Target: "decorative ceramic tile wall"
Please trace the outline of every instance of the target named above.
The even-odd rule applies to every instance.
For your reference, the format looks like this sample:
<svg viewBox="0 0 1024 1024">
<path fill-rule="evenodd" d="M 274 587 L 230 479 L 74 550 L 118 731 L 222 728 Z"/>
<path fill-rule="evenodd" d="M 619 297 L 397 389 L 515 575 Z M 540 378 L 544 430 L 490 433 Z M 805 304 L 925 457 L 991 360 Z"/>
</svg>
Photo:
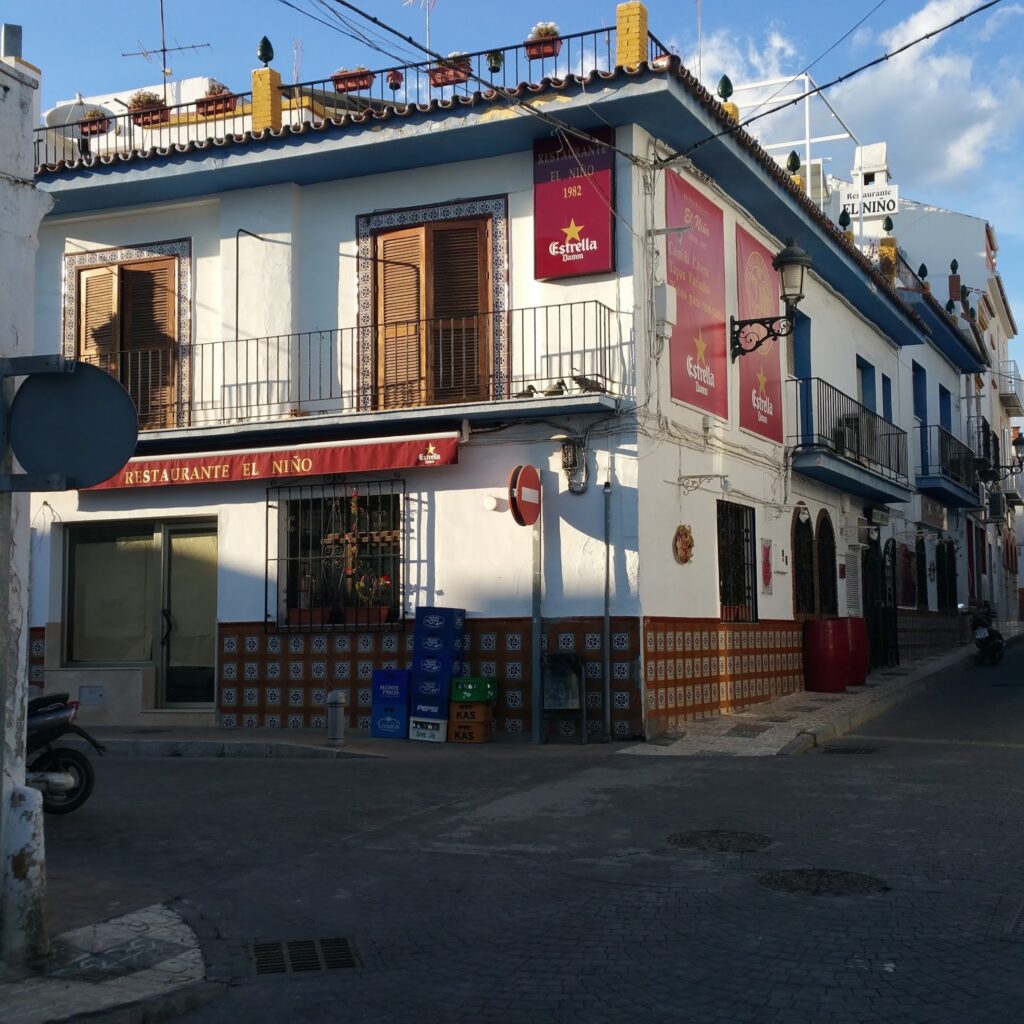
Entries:
<svg viewBox="0 0 1024 1024">
<path fill-rule="evenodd" d="M 369 728 L 370 680 L 375 668 L 404 668 L 409 666 L 413 623 L 410 619 L 403 631 L 354 633 L 266 634 L 262 623 L 223 623 L 219 625 L 218 710 L 222 727 L 324 728 L 326 693 L 337 688 L 346 693 L 348 728 Z M 497 679 L 499 693 L 493 710 L 496 732 L 528 738 L 532 725 L 530 649 L 530 620 L 526 618 L 467 619 L 463 674 Z M 542 639 L 543 650 L 575 653 L 582 659 L 589 733 L 594 736 L 603 730 L 603 619 L 596 617 L 544 621 Z M 611 621 L 612 727 L 616 738 L 628 739 L 642 736 L 642 719 L 638 673 L 639 655 L 639 621 L 619 617 Z M 578 736 L 580 721 L 554 722 L 548 735 Z"/>
<path fill-rule="evenodd" d="M 799 622 L 770 620 L 751 624 L 724 623 L 711 619 L 644 618 L 644 661 L 647 738 L 680 728 L 685 723 L 803 690 L 802 634 Z"/>
<path fill-rule="evenodd" d="M 43 687 L 44 681 L 45 627 L 32 627 L 29 632 L 29 647 L 28 651 L 29 681 L 32 686 Z"/>
<path fill-rule="evenodd" d="M 970 613 L 920 611 L 900 608 L 897 613 L 899 656 L 901 663 L 910 663 L 926 656 L 947 650 L 969 641 Z"/>
</svg>

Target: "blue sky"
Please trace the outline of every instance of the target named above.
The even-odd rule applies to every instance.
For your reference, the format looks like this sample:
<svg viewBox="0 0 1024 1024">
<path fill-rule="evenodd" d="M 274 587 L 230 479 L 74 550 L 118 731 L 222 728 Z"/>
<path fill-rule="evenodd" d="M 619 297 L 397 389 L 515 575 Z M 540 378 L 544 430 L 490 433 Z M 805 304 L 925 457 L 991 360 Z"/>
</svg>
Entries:
<svg viewBox="0 0 1024 1024">
<path fill-rule="evenodd" d="M 1024 0 L 1003 0 L 997 7 L 828 93 L 832 104 L 863 142 L 888 141 L 890 169 L 904 196 L 984 217 L 995 225 L 1000 244 L 999 265 L 1016 318 L 1024 333 L 1024 222 L 1019 195 L 1019 155 L 1024 143 Z M 703 79 L 713 88 L 724 70 L 736 83 L 800 72 L 866 16 L 863 25 L 814 65 L 811 73 L 820 84 L 974 8 L 981 0 L 882 0 L 857 0 L 849 5 L 798 2 L 768 7 L 757 0 L 702 0 L 700 64 Z M 120 53 L 159 45 L 159 0 L 5 0 L 0 18 L 24 25 L 24 57 L 43 68 L 43 108 L 81 92 L 85 95 L 135 88 L 160 81 L 159 68 L 139 57 L 123 58 Z M 299 80 L 320 79 L 339 65 L 388 66 L 396 62 L 274 0 L 165 0 L 168 45 L 208 42 L 210 49 L 170 55 L 175 79 L 208 74 L 240 89 L 247 88 L 258 38 L 266 33 L 276 49 L 275 66 L 292 81 L 293 43 L 301 41 Z M 441 52 L 478 50 L 522 40 L 536 21 L 555 20 L 566 33 L 614 24 L 615 2 L 522 0 L 507 8 L 474 0 L 437 0 L 431 16 L 432 47 Z M 692 70 L 697 71 L 697 0 L 649 0 L 650 31 L 679 52 Z M 363 0 L 367 11 L 422 40 L 425 15 L 418 2 L 407 7 L 399 0 Z M 836 146 L 830 172 L 847 178 L 853 149 Z M 790 130 L 780 113 L 760 122 L 765 141 Z M 330 0 L 290 0 L 322 17 Z M 1017 341 L 1018 360 L 1024 355 L 1024 342 Z"/>
</svg>

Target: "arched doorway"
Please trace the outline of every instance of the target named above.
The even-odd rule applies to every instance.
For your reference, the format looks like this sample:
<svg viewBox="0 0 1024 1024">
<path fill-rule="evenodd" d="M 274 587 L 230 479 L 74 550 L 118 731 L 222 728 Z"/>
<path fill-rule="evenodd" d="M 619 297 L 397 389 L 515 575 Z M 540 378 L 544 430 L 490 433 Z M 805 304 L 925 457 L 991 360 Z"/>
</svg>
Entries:
<svg viewBox="0 0 1024 1024">
<path fill-rule="evenodd" d="M 799 505 L 794 511 L 792 524 L 793 578 L 793 607 L 795 616 L 813 616 L 816 610 L 815 591 L 815 553 L 814 536 L 810 512 L 805 505 Z"/>
<path fill-rule="evenodd" d="M 882 600 L 881 605 L 883 656 L 883 664 L 889 666 L 899 664 L 899 653 L 896 586 L 896 542 L 891 538 L 886 542 L 882 564 Z"/>
<path fill-rule="evenodd" d="M 823 510 L 819 513 L 817 527 L 816 548 L 818 607 L 820 614 L 827 616 L 838 616 L 838 590 L 836 566 L 836 551 L 835 536 L 830 517 L 827 511 Z"/>
</svg>

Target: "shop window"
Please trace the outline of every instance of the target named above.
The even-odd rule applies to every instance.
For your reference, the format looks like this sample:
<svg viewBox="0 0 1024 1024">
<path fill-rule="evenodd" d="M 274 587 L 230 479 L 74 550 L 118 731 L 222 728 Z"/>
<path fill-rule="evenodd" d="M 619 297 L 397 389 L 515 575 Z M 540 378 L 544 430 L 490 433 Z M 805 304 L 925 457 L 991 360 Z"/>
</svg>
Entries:
<svg viewBox="0 0 1024 1024">
<path fill-rule="evenodd" d="M 141 429 L 159 429 L 174 426 L 177 418 L 178 339 L 177 334 L 177 259 L 172 257 L 86 268 L 78 271 L 77 358 L 99 367 L 118 379 L 130 394 L 138 411 Z"/>
<path fill-rule="evenodd" d="M 794 510 L 792 533 L 794 603 L 794 613 L 798 615 L 813 615 L 816 609 L 815 596 L 814 561 L 814 534 L 809 510 L 803 505 Z"/>
<path fill-rule="evenodd" d="M 832 616 L 838 615 L 838 594 L 835 537 L 830 518 L 826 512 L 822 512 L 819 518 L 816 542 L 817 554 L 818 607 L 821 615 Z"/>
<path fill-rule="evenodd" d="M 276 513 L 277 532 L 268 531 L 267 596 L 276 592 L 276 611 L 268 608 L 268 620 L 284 628 L 315 629 L 326 627 L 379 627 L 402 620 L 404 483 L 399 480 L 353 484 L 329 484 L 271 489 L 268 493 L 268 513 Z"/>
<path fill-rule="evenodd" d="M 719 581 L 722 620 L 734 622 L 757 622 L 755 521 L 753 508 L 726 501 L 717 502 L 717 518 Z"/>
<path fill-rule="evenodd" d="M 396 408 L 482 400 L 488 396 L 488 365 L 493 333 L 493 314 L 490 310 L 490 247 L 488 221 L 484 219 L 440 222 L 383 233 L 376 236 L 376 400 L 378 408 Z"/>
</svg>

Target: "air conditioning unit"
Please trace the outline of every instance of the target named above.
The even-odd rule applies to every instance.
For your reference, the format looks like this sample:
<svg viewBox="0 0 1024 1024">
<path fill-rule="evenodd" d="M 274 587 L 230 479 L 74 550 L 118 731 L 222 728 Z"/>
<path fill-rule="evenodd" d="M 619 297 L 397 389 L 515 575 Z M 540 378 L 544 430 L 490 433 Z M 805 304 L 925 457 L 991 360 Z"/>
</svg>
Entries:
<svg viewBox="0 0 1024 1024">
<path fill-rule="evenodd" d="M 1001 491 L 993 491 L 988 496 L 988 520 L 991 522 L 1005 522 L 1006 518 L 1006 497 Z"/>
<path fill-rule="evenodd" d="M 872 413 L 854 413 L 842 417 L 842 454 L 849 458 L 861 461 L 877 461 L 874 457 L 877 450 L 877 420 Z"/>
<path fill-rule="evenodd" d="M 841 534 L 851 547 L 857 545 L 865 547 L 869 544 L 871 526 L 866 519 L 862 517 L 858 517 L 855 524 L 845 525 L 841 530 Z"/>
<path fill-rule="evenodd" d="M 878 508 L 873 508 L 871 512 L 871 519 L 873 524 L 881 527 L 889 525 L 890 519 L 890 515 L 889 511 Z"/>
</svg>

